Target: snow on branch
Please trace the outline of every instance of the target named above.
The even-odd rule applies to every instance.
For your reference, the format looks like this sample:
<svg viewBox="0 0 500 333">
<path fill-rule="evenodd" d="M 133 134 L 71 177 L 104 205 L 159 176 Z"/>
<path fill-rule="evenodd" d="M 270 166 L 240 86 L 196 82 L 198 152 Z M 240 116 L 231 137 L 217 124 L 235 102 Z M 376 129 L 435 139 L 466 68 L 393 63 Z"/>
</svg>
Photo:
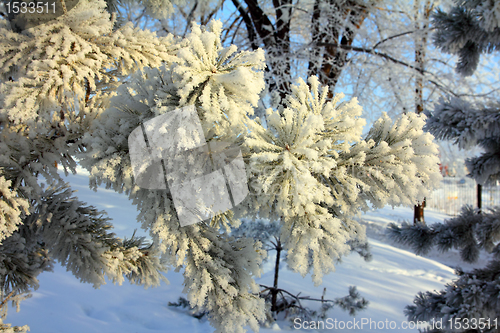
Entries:
<svg viewBox="0 0 500 333">
<path fill-rule="evenodd" d="M 482 184 L 488 181 L 492 181 L 500 178 L 500 161 L 499 157 L 500 147 L 498 144 L 500 137 L 500 117 L 499 108 L 495 105 L 487 107 L 477 107 L 461 99 L 455 98 L 451 98 L 447 100 L 441 99 L 426 124 L 425 129 L 434 135 L 439 139 L 446 140 L 451 140 L 460 148 L 467 149 L 478 145 L 484 149 L 480 156 L 467 159 L 466 164 L 469 171 L 469 175 L 479 183 Z"/>
<path fill-rule="evenodd" d="M 162 61 L 168 61 L 172 59 L 170 46 L 174 37 L 157 37 L 155 33 L 134 28 L 129 23 L 113 32 L 114 19 L 105 10 L 106 2 L 81 0 L 73 10 L 50 22 L 28 29 L 26 33 L 17 33 L 1 26 L 0 31 L 4 37 L 0 42 L 0 71 L 3 79 L 11 77 L 0 85 L 0 91 L 2 96 L 0 100 L 3 116 L 17 123 L 33 121 L 40 117 L 47 117 L 46 113 L 52 113 L 64 103 L 71 105 L 75 100 L 84 101 L 87 94 L 87 84 L 91 91 L 96 91 L 101 84 L 116 85 L 119 79 L 144 66 L 158 67 Z"/>
<path fill-rule="evenodd" d="M 292 94 L 287 98 L 284 109 L 276 111 L 268 110 L 266 129 L 259 122 L 249 123 L 251 131 L 244 143 L 252 153 L 249 158 L 250 188 L 255 195 L 253 204 L 261 217 L 282 218 L 281 238 L 288 253 L 288 266 L 304 275 L 311 271 L 314 283 L 320 283 L 322 276 L 335 268 L 331 257 L 338 259 L 352 250 L 351 245 L 357 246 L 363 244 L 364 230 L 350 217 L 367 208 L 369 200 L 379 208 L 386 204 L 401 205 L 412 205 L 418 200 L 422 200 L 440 179 L 436 145 L 432 142 L 433 136 L 422 131 L 425 117 L 413 114 L 403 115 L 394 122 L 386 115 L 377 121 L 365 139 L 360 138 L 364 120 L 359 118 L 361 109 L 356 100 L 341 103 L 342 95 L 337 95 L 330 102 L 327 98 L 329 88 L 320 86 L 318 78 L 310 77 L 307 84 L 301 79 L 292 89 Z M 360 247 L 360 254 L 365 251 Z"/>
<path fill-rule="evenodd" d="M 410 246 L 414 252 L 420 255 L 424 255 L 434 248 L 444 252 L 453 249 L 460 250 L 460 255 L 465 262 L 475 262 L 479 258 L 480 250 L 485 250 L 494 254 L 497 259 L 500 259 L 500 248 L 498 244 L 500 240 L 500 210 L 496 208 L 489 211 L 478 214 L 478 210 L 468 206 L 464 206 L 460 215 L 454 218 L 448 219 L 444 223 L 440 223 L 429 226 L 421 224 L 413 225 L 405 222 L 400 226 L 393 223 L 389 224 L 388 233 L 390 238 L 397 242 Z"/>
<path fill-rule="evenodd" d="M 50 257 L 57 260 L 77 277 L 84 282 L 92 283 L 96 288 L 105 283 L 105 274 L 114 282 L 119 284 L 123 283 L 123 276 L 129 277 L 132 282 L 141 282 L 145 287 L 157 285 L 164 279 L 160 272 L 165 271 L 158 259 L 141 238 L 132 237 L 132 239 L 123 241 L 108 231 L 112 228 L 108 218 L 104 217 L 103 212 L 97 211 L 93 206 L 86 206 L 75 198 L 68 187 L 57 187 L 47 189 L 40 204 L 36 206 L 36 210 L 24 220 L 23 227 L 33 234 L 32 242 L 41 242 Z M 87 267 L 92 269 L 81 269 Z M 140 274 L 140 279 L 136 276 Z"/>
<path fill-rule="evenodd" d="M 455 98 L 443 99 L 442 97 L 427 121 L 424 129 L 434 135 L 437 139 L 444 140 L 451 140 L 461 148 L 466 149 L 473 147 L 482 140 L 491 137 L 500 137 L 500 117 L 499 108 L 495 107 L 476 107 L 463 99 Z"/>
<path fill-rule="evenodd" d="M 490 15 L 491 9 L 486 8 L 490 2 L 489 0 L 484 0 L 480 1 L 465 1 L 462 6 L 453 7 L 449 13 L 439 10 L 432 16 L 432 24 L 437 28 L 434 38 L 434 43 L 444 52 L 455 54 L 459 55 L 456 71 L 466 76 L 472 75 L 477 67 L 481 53 L 491 52 L 500 46 L 500 31 L 496 19 L 497 15 Z M 483 6 L 476 6 L 481 2 Z M 498 5 L 496 10 L 498 13 Z"/>
<path fill-rule="evenodd" d="M 500 261 L 494 259 L 484 268 L 471 271 L 466 273 L 460 270 L 456 272 L 459 278 L 447 284 L 444 290 L 438 291 L 419 292 L 414 301 L 414 305 L 407 306 L 405 310 L 405 314 L 410 321 L 430 321 L 439 318 L 443 318 L 443 329 L 450 321 L 461 324 L 464 328 L 465 323 L 478 322 L 489 320 L 489 324 L 484 326 L 483 332 L 496 332 L 498 323 L 495 320 L 498 316 L 500 286 L 499 281 Z M 445 330 L 444 332 L 457 332 Z"/>
</svg>

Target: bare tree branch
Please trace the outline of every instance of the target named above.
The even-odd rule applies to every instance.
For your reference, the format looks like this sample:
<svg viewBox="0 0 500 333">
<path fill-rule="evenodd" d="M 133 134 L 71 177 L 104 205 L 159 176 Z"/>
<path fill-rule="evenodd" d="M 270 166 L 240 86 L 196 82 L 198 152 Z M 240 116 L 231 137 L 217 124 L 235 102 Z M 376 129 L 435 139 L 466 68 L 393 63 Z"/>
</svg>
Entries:
<svg viewBox="0 0 500 333">
<path fill-rule="evenodd" d="M 253 24 L 252 20 L 248 14 L 248 12 L 246 11 L 238 0 L 232 0 L 232 2 L 239 12 L 242 18 L 245 23 L 247 29 L 248 39 L 250 40 L 253 51 L 254 50 L 258 49 L 257 38 L 257 34 L 253 25 Z"/>
<path fill-rule="evenodd" d="M 413 31 L 408 31 L 398 34 L 388 37 L 376 43 L 372 48 L 373 49 L 375 49 L 380 45 L 390 40 L 400 37 L 417 32 L 417 30 L 411 30 Z M 429 29 L 427 30 L 430 31 L 434 30 L 434 28 L 433 28 Z"/>
</svg>

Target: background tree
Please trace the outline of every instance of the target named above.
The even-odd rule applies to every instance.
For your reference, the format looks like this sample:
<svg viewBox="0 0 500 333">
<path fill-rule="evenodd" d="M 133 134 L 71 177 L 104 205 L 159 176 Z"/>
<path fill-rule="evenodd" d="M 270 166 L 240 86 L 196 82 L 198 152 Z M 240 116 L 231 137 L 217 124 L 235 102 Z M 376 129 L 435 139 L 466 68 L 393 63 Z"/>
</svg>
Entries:
<svg viewBox="0 0 500 333">
<path fill-rule="evenodd" d="M 266 62 L 274 61 L 282 68 L 290 68 L 291 71 L 266 70 L 266 78 L 268 85 L 274 80 L 284 81 L 283 86 L 290 86 L 298 76 L 320 75 L 320 82 L 332 89 L 347 90 L 347 96 L 357 96 L 367 107 L 366 112 L 373 113 L 369 121 L 375 121 L 382 113 L 380 109 L 392 112 L 391 116 L 416 109 L 415 91 L 417 78 L 423 78 L 423 97 L 424 109 L 439 98 L 441 92 L 458 94 L 491 94 L 491 82 L 474 76 L 475 84 L 481 91 L 475 90 L 466 84 L 457 84 L 453 75 L 451 57 L 445 56 L 430 45 L 426 36 L 433 28 L 428 20 L 429 13 L 438 3 L 431 1 L 306 1 L 213 1 L 201 2 L 193 0 L 177 7 L 181 14 L 159 23 L 165 29 L 181 36 L 192 18 L 202 22 L 207 16 L 223 19 L 225 28 L 222 38 L 224 43 L 231 42 L 244 49 L 262 48 L 269 54 L 274 47 L 276 56 Z M 417 49 L 424 49 L 419 52 L 421 60 L 415 61 Z M 416 63 L 424 61 L 423 73 Z M 440 3 L 449 6 L 454 2 L 441 1 Z M 286 37 L 275 40 L 279 34 Z M 323 75 L 322 67 L 327 73 Z"/>
<path fill-rule="evenodd" d="M 401 226 L 391 225 L 389 231 L 396 241 L 409 245 L 419 254 L 424 254 L 434 247 L 446 252 L 452 248 L 459 249 L 464 262 L 476 262 L 482 249 L 491 253 L 491 259 L 486 267 L 467 272 L 457 269 L 458 279 L 446 285 L 445 291 L 418 293 L 413 305 L 406 308 L 406 314 L 410 320 L 443 320 L 443 327 L 431 332 L 462 332 L 464 328 L 469 332 L 498 332 L 498 319 L 500 315 L 500 307 L 498 302 L 500 270 L 499 269 L 500 240 L 499 226 L 500 216 L 497 208 L 486 211 L 475 210 L 465 206 L 459 216 L 429 227 L 422 225 L 411 226 L 405 223 Z M 499 175 L 498 161 L 500 136 L 498 130 L 500 122 L 498 103 L 472 103 L 468 101 L 451 97 L 440 102 L 428 120 L 427 129 L 439 138 L 451 140 L 461 148 L 479 145 L 483 150 L 480 156 L 468 159 L 466 163 L 471 176 L 480 184 L 497 180 Z M 457 71 L 463 75 L 471 75 L 478 65 L 481 54 L 492 52 L 498 47 L 498 36 L 500 32 L 500 11 L 493 1 L 462 1 L 447 12 L 439 10 L 433 16 L 434 23 L 437 28 L 434 38 L 436 45 L 444 51 L 458 55 Z"/>
</svg>

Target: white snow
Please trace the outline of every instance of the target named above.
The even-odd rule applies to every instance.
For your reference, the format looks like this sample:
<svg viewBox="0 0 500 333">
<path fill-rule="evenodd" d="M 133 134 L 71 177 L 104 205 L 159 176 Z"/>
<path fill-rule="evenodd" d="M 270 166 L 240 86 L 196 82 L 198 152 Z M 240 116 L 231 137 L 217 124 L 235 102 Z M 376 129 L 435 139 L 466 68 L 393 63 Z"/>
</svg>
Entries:
<svg viewBox="0 0 500 333">
<path fill-rule="evenodd" d="M 40 288 L 33 293 L 33 297 L 21 303 L 21 310 L 18 314 L 11 308 L 5 322 L 17 325 L 29 325 L 32 332 L 57 332 L 88 333 L 95 332 L 121 333 L 172 332 L 214 332 L 206 320 L 199 320 L 187 315 L 184 311 L 168 306 L 168 302 L 175 302 L 182 293 L 182 273 L 170 272 L 166 275 L 171 284 L 148 289 L 125 282 L 121 287 L 110 283 L 97 290 L 90 285 L 81 283 L 60 265 L 55 265 L 54 273 L 44 273 L 39 276 Z M 418 332 L 417 328 L 403 330 L 399 327 L 406 319 L 403 313 L 404 306 L 411 304 L 418 291 L 439 290 L 454 278 L 452 266 L 460 262 L 455 252 L 444 255 L 433 252 L 426 259 L 402 248 L 391 245 L 383 233 L 386 223 L 405 219 L 412 220 L 413 209 L 387 207 L 381 210 L 369 212 L 360 217 L 367 228 L 373 255 L 372 262 L 366 262 L 356 254 L 346 257 L 335 272 L 325 277 L 321 286 L 315 288 L 310 276 L 304 278 L 282 266 L 279 279 L 280 287 L 295 293 L 301 292 L 302 296 L 320 297 L 325 287 L 327 300 L 347 295 L 349 285 L 356 285 L 360 294 L 370 301 L 368 309 L 357 314 L 356 320 L 395 321 L 397 329 L 377 329 L 377 332 Z M 111 190 L 100 189 L 96 192 L 89 190 L 87 184 L 87 175 L 70 175 L 68 179 L 80 200 L 85 201 L 107 211 L 112 218 L 118 237 L 130 236 L 139 225 L 135 222 L 136 210 L 126 197 Z M 287 331 L 296 331 L 290 321 L 280 321 L 271 328 L 262 328 L 260 332 Z M 272 257 L 265 266 L 265 271 L 258 283 L 271 285 L 273 278 Z M 339 309 L 335 308 L 327 314 L 333 320 L 351 322 L 354 318 Z M 447 215 L 426 210 L 426 223 L 442 221 Z M 364 329 L 355 329 L 356 332 L 372 332 L 366 325 Z M 309 302 L 312 308 L 320 306 L 318 302 Z M 146 235 L 143 230 L 138 230 L 137 234 Z"/>
</svg>

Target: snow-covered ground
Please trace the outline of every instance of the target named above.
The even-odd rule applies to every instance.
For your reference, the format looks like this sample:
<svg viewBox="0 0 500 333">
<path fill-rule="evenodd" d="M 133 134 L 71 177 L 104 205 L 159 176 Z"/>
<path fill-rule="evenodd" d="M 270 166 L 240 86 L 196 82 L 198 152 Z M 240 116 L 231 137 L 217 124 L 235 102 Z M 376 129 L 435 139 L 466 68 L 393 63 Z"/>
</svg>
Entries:
<svg viewBox="0 0 500 333">
<path fill-rule="evenodd" d="M 356 254 L 346 257 L 335 272 L 325 277 L 321 286 L 315 288 L 309 275 L 305 278 L 282 267 L 280 273 L 280 287 L 304 296 L 321 297 L 324 287 L 328 299 L 347 295 L 349 285 L 355 285 L 363 296 L 370 301 L 368 308 L 353 318 L 338 308 L 331 309 L 328 316 L 332 324 L 336 318 L 338 327 L 345 323 L 350 327 L 356 319 L 358 324 L 353 331 L 360 332 L 372 332 L 374 323 L 384 322 L 384 328 L 377 328 L 375 332 L 418 332 L 418 329 L 404 329 L 407 324 L 403 311 L 405 306 L 411 304 L 418 291 L 439 290 L 454 278 L 453 267 L 459 262 L 457 253 L 452 252 L 444 255 L 434 252 L 424 258 L 402 248 L 392 245 L 383 234 L 386 223 L 412 219 L 413 212 L 410 208 L 387 208 L 362 215 L 361 221 L 366 224 L 374 260 L 366 262 Z M 50 333 L 55 332 L 87 333 L 96 332 L 116 333 L 177 332 L 214 332 L 208 321 L 195 319 L 179 309 L 168 306 L 168 302 L 175 302 L 182 295 L 182 273 L 170 272 L 166 275 L 171 284 L 148 289 L 125 282 L 122 286 L 107 284 L 96 290 L 90 285 L 81 283 L 61 266 L 55 265 L 54 272 L 39 275 L 40 288 L 33 293 L 33 297 L 21 303 L 21 311 L 17 313 L 11 308 L 5 322 L 17 325 L 29 325 L 32 332 Z M 119 236 L 130 236 L 139 225 L 135 222 L 136 210 L 126 197 L 109 190 L 101 189 L 95 192 L 88 189 L 88 179 L 84 173 L 68 177 L 79 199 L 107 211 L 115 226 L 115 233 Z M 270 259 L 258 283 L 272 285 L 273 273 Z M 428 224 L 444 220 L 447 215 L 426 210 L 426 220 Z M 296 331 L 291 322 L 281 321 L 276 329 Z M 260 332 L 272 332 L 273 328 L 263 328 Z M 137 234 L 147 235 L 144 231 L 138 229 Z M 346 328 L 329 331 L 351 331 Z M 361 328 L 361 323 L 371 323 L 371 328 L 366 324 Z M 319 304 L 310 304 L 313 308 Z"/>
</svg>

